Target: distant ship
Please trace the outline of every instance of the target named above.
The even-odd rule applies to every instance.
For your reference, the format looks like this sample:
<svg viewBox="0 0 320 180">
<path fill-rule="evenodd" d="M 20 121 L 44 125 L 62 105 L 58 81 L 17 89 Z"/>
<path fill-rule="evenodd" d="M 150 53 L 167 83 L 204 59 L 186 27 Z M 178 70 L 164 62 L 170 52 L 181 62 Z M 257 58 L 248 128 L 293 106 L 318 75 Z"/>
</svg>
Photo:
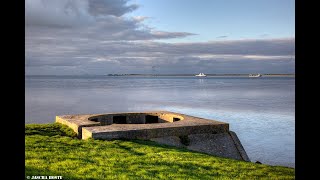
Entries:
<svg viewBox="0 0 320 180">
<path fill-rule="evenodd" d="M 254 78 L 263 76 L 260 74 L 249 74 L 249 77 L 254 77 Z"/>
<path fill-rule="evenodd" d="M 207 76 L 203 73 L 200 73 L 194 76 L 201 77 L 205 77 Z"/>
</svg>

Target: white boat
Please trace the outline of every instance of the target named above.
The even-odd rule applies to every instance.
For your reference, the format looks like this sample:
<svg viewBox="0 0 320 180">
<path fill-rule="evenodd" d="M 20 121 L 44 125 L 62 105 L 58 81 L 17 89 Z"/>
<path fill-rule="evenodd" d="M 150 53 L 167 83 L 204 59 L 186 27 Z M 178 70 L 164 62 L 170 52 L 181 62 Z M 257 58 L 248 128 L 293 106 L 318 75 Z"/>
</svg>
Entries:
<svg viewBox="0 0 320 180">
<path fill-rule="evenodd" d="M 200 73 L 194 76 L 201 77 L 205 77 L 207 76 L 203 73 Z"/>
<path fill-rule="evenodd" d="M 259 74 L 249 74 L 249 77 L 256 77 L 254 78 L 258 77 L 261 77 L 263 75 Z"/>
</svg>

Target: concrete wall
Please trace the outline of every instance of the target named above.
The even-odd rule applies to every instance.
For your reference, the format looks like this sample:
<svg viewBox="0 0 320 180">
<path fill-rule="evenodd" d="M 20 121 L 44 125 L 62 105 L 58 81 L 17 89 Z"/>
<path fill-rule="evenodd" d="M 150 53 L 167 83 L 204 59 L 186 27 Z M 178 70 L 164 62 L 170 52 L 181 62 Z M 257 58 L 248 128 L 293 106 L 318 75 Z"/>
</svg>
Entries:
<svg viewBox="0 0 320 180">
<path fill-rule="evenodd" d="M 191 126 L 169 127 L 164 127 L 144 129 L 136 129 L 132 130 L 128 129 L 121 129 L 123 130 L 118 129 L 113 131 L 106 129 L 104 131 L 103 127 L 83 127 L 82 130 L 83 133 L 82 136 L 83 139 L 89 138 L 100 139 L 105 139 L 109 140 L 116 139 L 145 139 L 145 140 L 158 137 L 175 136 L 186 136 L 192 134 L 206 133 L 210 133 L 214 134 L 227 132 L 228 126 L 223 124 L 218 126 L 206 125 Z"/>
<path fill-rule="evenodd" d="M 188 145 L 183 144 L 181 141 L 181 137 L 177 136 L 171 136 L 159 138 L 153 138 L 149 140 L 162 144 L 179 147 L 183 147 L 194 151 L 201 152 L 221 157 L 229 158 L 246 161 L 250 161 L 250 160 L 241 144 L 241 143 L 237 136 L 234 132 L 230 131 L 230 132 L 214 134 L 209 133 L 195 134 L 191 134 L 187 136 L 189 141 Z"/>
</svg>

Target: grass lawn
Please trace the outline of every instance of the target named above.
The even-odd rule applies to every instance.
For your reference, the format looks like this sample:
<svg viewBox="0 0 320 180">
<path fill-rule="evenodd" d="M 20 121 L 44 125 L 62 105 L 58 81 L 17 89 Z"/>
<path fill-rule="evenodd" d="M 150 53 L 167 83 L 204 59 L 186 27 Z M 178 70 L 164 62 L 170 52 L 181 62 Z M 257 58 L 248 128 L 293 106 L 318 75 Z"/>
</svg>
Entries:
<svg viewBox="0 0 320 180">
<path fill-rule="evenodd" d="M 190 151 L 186 149 L 162 145 L 150 141 L 134 140 L 130 141 L 120 140 L 107 141 L 90 139 L 88 140 L 80 140 L 75 137 L 75 133 L 65 125 L 55 124 L 34 124 L 25 126 L 25 164 L 26 176 L 63 176 L 63 179 L 124 179 L 228 179 L 294 179 L 295 172 L 293 168 L 266 165 L 240 161 Z"/>
</svg>

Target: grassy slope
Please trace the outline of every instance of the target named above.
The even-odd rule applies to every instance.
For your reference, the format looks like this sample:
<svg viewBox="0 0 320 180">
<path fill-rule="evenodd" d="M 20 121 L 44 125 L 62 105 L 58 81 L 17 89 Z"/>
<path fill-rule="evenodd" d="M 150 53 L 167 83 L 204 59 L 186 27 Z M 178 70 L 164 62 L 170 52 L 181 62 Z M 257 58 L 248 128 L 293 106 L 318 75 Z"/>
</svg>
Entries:
<svg viewBox="0 0 320 180">
<path fill-rule="evenodd" d="M 41 175 L 48 176 L 52 175 L 63 176 L 63 179 L 214 179 L 259 179 L 263 178 L 280 179 L 294 179 L 294 169 L 290 168 L 264 165 L 227 159 L 190 151 L 184 149 L 161 145 L 148 141 L 143 141 L 139 140 L 131 141 L 116 140 L 112 141 L 93 140 L 91 139 L 84 141 L 75 138 L 75 133 L 66 126 L 58 124 L 46 124 L 44 125 L 26 125 L 25 130 L 25 150 L 26 176 Z"/>
</svg>

